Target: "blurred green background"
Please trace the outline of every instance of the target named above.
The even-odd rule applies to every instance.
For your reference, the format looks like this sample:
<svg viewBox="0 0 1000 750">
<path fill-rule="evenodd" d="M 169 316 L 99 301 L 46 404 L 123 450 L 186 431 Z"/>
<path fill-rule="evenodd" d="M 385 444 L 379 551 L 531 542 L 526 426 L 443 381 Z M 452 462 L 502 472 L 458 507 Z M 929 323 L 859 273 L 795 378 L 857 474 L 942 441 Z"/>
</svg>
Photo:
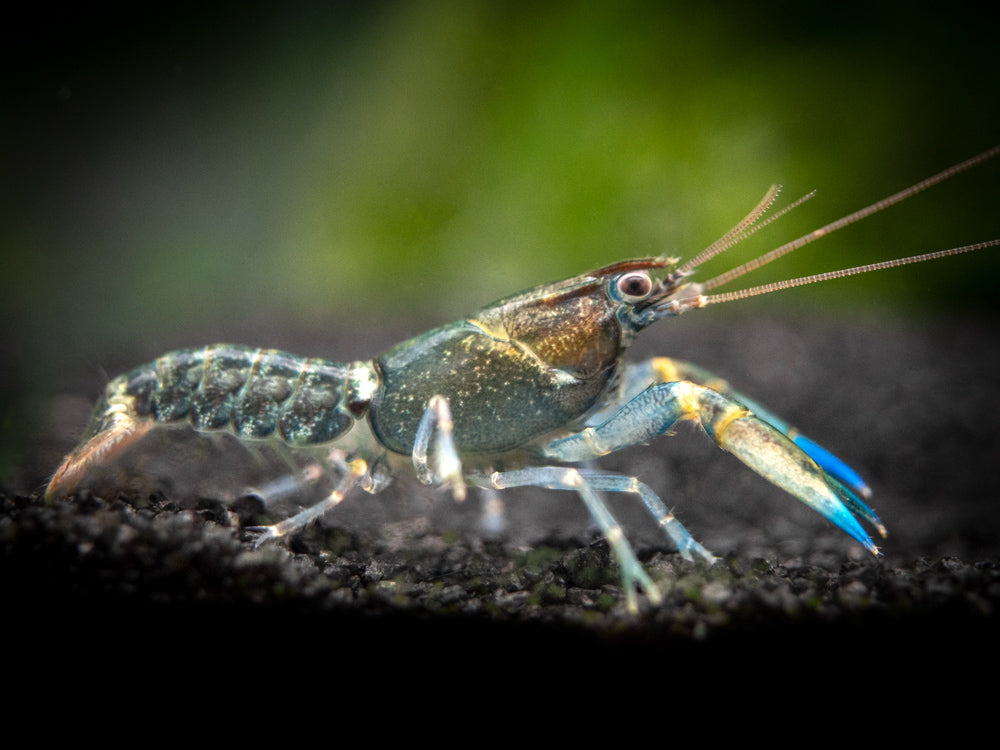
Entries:
<svg viewBox="0 0 1000 750">
<path fill-rule="evenodd" d="M 160 4 L 124 12 L 117 4 L 39 9 L 3 29 L 2 190 L 3 364 L 5 459 L 41 418 L 37 400 L 66 389 L 125 351 L 153 355 L 169 348 L 237 338 L 246 343 L 289 348 L 293 331 L 332 332 L 353 343 L 343 351 L 300 352 L 340 359 L 370 355 L 369 332 L 389 326 L 408 334 L 455 318 L 509 292 L 632 256 L 671 253 L 689 257 L 736 223 L 774 181 L 784 183 L 786 202 L 816 187 L 820 195 L 731 254 L 735 264 L 1000 142 L 1000 67 L 994 22 L 972 3 L 454 2 Z M 989 164 L 753 275 L 746 285 L 999 237 L 1000 164 Z M 783 309 L 835 316 L 994 314 L 998 253 L 993 251 L 721 307 L 715 319 Z M 728 258 L 714 261 L 705 276 L 725 269 Z"/>
</svg>

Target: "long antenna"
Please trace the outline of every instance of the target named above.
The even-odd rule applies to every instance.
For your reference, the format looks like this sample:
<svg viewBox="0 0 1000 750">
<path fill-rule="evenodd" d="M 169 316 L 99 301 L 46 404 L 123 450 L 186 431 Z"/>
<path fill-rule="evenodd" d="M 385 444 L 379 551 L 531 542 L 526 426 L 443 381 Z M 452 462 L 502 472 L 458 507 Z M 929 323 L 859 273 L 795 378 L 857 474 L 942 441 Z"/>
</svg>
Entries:
<svg viewBox="0 0 1000 750">
<path fill-rule="evenodd" d="M 831 233 L 885 209 L 957 174 L 1000 154 L 1000 144 L 921 181 L 890 196 L 826 225 L 754 259 L 702 283 L 702 290 L 708 290 L 719 287 L 726 283 Z M 875 271 L 881 264 L 872 264 L 873 267 L 857 267 Z M 854 273 L 861 273 L 866 271 L 854 269 L 845 269 Z M 685 270 L 689 270 L 697 264 L 686 264 Z M 732 229 L 723 239 L 729 238 L 734 234 Z M 922 260 L 929 260 L 931 257 L 913 256 Z M 955 248 L 954 251 L 968 252 L 967 249 Z M 952 251 L 940 251 L 948 255 L 957 253 Z M 920 261 L 909 259 L 901 259 L 911 263 Z M 978 249 L 978 246 L 969 245 L 968 249 Z M 840 275 L 853 275 L 845 272 Z M 759 290 L 757 294 L 765 293 Z M 702 252 L 698 258 L 706 253 Z"/>
<path fill-rule="evenodd" d="M 794 287 L 880 270 L 956 255 L 990 247 L 1000 246 L 1000 239 L 996 239 L 945 250 L 930 252 L 910 257 L 878 262 L 861 266 L 770 283 L 740 290 L 708 295 L 702 295 L 699 299 L 699 306 L 733 301 Z"/>
</svg>

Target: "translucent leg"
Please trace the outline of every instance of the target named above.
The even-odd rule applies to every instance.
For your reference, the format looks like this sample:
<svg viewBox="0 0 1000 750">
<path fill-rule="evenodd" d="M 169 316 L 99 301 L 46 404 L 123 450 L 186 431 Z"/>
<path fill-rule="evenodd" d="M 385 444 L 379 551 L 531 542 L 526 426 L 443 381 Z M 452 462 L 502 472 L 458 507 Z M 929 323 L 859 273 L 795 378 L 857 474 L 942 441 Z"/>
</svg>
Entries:
<svg viewBox="0 0 1000 750">
<path fill-rule="evenodd" d="M 258 486 L 248 486 L 243 491 L 243 495 L 250 495 L 260 498 L 265 507 L 276 501 L 300 492 L 306 487 L 318 482 L 328 472 L 317 462 L 312 462 L 301 468 L 296 469 L 286 475 Z"/>
<path fill-rule="evenodd" d="M 340 503 L 346 495 L 366 473 L 368 469 L 367 464 L 360 458 L 347 464 L 347 470 L 334 490 L 328 497 L 291 517 L 273 525 L 247 528 L 248 532 L 262 532 L 261 536 L 255 541 L 255 546 L 259 546 L 265 543 L 285 536 L 301 529 L 319 518 Z"/>
<path fill-rule="evenodd" d="M 450 408 L 446 399 L 439 395 L 435 395 L 430 400 L 419 425 L 413 448 L 412 459 L 417 478 L 424 484 L 434 484 L 441 483 L 449 486 L 455 499 L 460 502 L 466 498 L 466 488 L 462 471 L 462 466 L 453 439 L 453 425 Z M 433 469 L 428 464 L 429 452 L 433 461 Z"/>
<path fill-rule="evenodd" d="M 697 555 L 704 559 L 710 565 L 717 559 L 710 552 L 694 539 L 686 529 L 674 516 L 658 496 L 646 485 L 634 477 L 623 475 L 585 470 L 580 470 L 580 474 L 595 490 L 604 491 L 634 493 L 639 495 L 647 509 L 656 520 L 658 525 L 672 540 L 683 558 L 690 561 Z"/>
<path fill-rule="evenodd" d="M 506 527 L 504 502 L 499 493 L 490 487 L 482 486 L 480 490 L 484 497 L 480 522 L 480 527 L 485 534 L 492 536 L 502 535 Z"/>
<path fill-rule="evenodd" d="M 472 481 L 485 487 L 499 489 L 521 486 L 533 486 L 555 489 L 576 491 L 582 499 L 607 540 L 620 566 L 628 611 L 633 613 L 638 611 L 635 589 L 636 584 L 642 587 L 652 604 L 659 604 L 662 599 L 659 589 L 641 566 L 619 525 L 582 472 L 574 468 L 552 467 L 539 467 L 507 472 L 496 472 L 488 477 L 471 477 Z"/>
</svg>

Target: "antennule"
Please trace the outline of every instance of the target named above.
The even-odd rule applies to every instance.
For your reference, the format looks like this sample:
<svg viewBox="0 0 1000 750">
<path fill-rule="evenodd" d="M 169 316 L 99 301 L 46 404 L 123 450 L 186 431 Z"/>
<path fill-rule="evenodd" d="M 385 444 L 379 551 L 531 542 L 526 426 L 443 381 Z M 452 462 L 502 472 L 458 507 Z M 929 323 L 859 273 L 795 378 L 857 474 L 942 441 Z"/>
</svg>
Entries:
<svg viewBox="0 0 1000 750">
<path fill-rule="evenodd" d="M 678 270 L 681 274 L 686 274 L 696 267 L 740 241 L 744 233 L 769 209 L 780 193 L 781 185 L 771 185 L 765 195 L 748 215 L 711 245 L 681 266 Z"/>
</svg>

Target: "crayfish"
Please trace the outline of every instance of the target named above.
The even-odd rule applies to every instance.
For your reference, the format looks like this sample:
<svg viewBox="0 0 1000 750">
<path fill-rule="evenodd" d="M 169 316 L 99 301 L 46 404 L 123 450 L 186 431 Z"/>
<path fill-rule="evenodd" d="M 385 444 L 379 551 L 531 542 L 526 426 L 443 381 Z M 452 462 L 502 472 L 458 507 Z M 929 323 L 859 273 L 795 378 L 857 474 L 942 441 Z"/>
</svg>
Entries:
<svg viewBox="0 0 1000 750">
<path fill-rule="evenodd" d="M 331 510 L 356 486 L 373 493 L 409 469 L 422 483 L 446 486 L 460 500 L 470 486 L 494 490 L 530 486 L 572 491 L 582 499 L 620 565 L 628 609 L 637 609 L 637 586 L 656 604 L 662 594 L 636 558 L 600 493 L 636 494 L 685 559 L 715 560 L 688 532 L 653 491 L 636 477 L 573 466 L 663 435 L 682 419 L 697 422 L 717 445 L 822 515 L 875 555 L 879 552 L 859 518 L 885 537 L 885 526 L 865 502 L 872 492 L 858 474 L 845 463 L 715 375 L 685 361 L 664 357 L 628 364 L 623 355 L 635 338 L 653 323 L 699 308 L 787 288 L 997 246 L 998 240 L 719 294 L 709 293 L 722 284 L 1000 153 L 999 146 L 701 284 L 691 280 L 696 268 L 769 222 L 760 221 L 778 194 L 775 186 L 739 224 L 690 261 L 661 257 L 627 260 L 498 300 L 462 320 L 432 330 L 393 347 L 371 360 L 342 363 L 271 350 L 224 344 L 171 352 L 109 382 L 83 441 L 62 463 L 47 488 L 46 499 L 72 493 L 92 468 L 113 461 L 158 426 L 182 426 L 203 432 L 227 431 L 244 441 L 269 443 L 291 453 L 309 455 L 333 481 L 333 490 L 321 501 L 273 525 L 249 528 L 259 544 L 287 536 Z"/>
</svg>

